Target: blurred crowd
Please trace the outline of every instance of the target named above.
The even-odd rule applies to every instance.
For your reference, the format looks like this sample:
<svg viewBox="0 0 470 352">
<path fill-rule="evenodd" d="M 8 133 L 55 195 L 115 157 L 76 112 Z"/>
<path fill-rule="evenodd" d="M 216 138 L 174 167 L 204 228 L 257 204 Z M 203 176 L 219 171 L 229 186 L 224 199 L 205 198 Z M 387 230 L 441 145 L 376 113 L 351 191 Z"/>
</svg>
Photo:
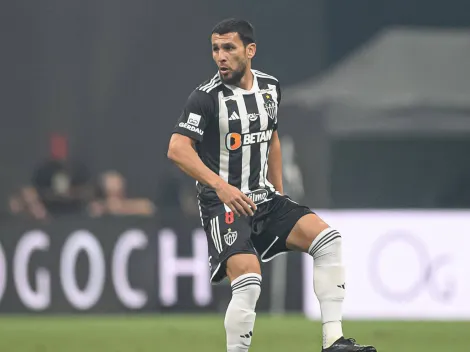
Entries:
<svg viewBox="0 0 470 352">
<path fill-rule="evenodd" d="M 187 216 L 198 216 L 198 208 L 195 196 L 195 189 L 191 189 L 182 179 L 170 174 L 164 179 L 160 180 L 159 192 L 153 197 L 133 197 L 128 194 L 127 180 L 123 174 L 116 170 L 107 170 L 95 176 L 91 175 L 87 166 L 79 161 L 70 159 L 67 152 L 66 141 L 62 136 L 55 136 L 51 141 L 50 156 L 38 164 L 33 171 L 29 184 L 19 186 L 17 190 L 11 194 L 8 200 L 8 209 L 11 216 L 46 221 L 69 215 L 84 215 L 95 218 L 106 216 L 141 216 L 150 217 L 158 215 L 165 216 L 166 212 L 183 213 Z"/>
</svg>

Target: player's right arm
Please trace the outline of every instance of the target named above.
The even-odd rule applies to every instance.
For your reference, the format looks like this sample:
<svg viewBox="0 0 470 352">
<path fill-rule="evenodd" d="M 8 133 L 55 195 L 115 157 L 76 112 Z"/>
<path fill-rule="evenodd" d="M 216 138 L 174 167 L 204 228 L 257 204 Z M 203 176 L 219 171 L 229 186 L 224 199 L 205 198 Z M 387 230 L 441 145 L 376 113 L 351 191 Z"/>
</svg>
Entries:
<svg viewBox="0 0 470 352">
<path fill-rule="evenodd" d="M 170 140 L 167 157 L 174 162 L 180 169 L 194 179 L 215 189 L 219 188 L 223 185 L 223 180 L 203 163 L 199 156 L 194 149 L 195 141 L 189 137 L 178 133 L 174 133 Z"/>
<path fill-rule="evenodd" d="M 215 103 L 210 95 L 204 92 L 196 90 L 190 96 L 173 132 L 169 145 L 167 156 L 171 160 L 184 172 L 196 180 L 213 188 L 216 192 L 220 200 L 230 208 L 235 214 L 252 215 L 254 210 L 256 210 L 256 205 L 243 193 L 238 189 L 230 185 L 221 178 L 204 164 L 195 150 L 195 141 L 202 142 L 206 128 L 210 122 L 211 118 L 215 118 Z"/>
</svg>

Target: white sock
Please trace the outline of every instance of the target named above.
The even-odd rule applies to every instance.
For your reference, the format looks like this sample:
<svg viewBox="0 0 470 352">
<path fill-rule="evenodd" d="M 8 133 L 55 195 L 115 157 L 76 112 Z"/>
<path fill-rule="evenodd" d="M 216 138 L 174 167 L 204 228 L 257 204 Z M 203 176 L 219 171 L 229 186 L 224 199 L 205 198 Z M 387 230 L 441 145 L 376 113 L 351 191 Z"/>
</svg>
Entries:
<svg viewBox="0 0 470 352">
<path fill-rule="evenodd" d="M 253 334 L 255 319 L 256 315 L 255 310 L 257 301 L 261 291 L 261 276 L 258 274 L 251 273 L 240 276 L 231 283 L 232 289 L 232 298 L 227 308 L 224 325 L 226 330 L 227 352 L 247 352 L 250 346 Z"/>
<path fill-rule="evenodd" d="M 345 281 L 344 268 L 342 264 L 342 240 L 339 232 L 331 228 L 327 228 L 320 233 L 314 240 L 309 248 L 309 253 L 314 259 L 314 290 L 320 305 L 323 327 L 323 348 L 328 348 L 339 338 L 343 336 L 342 327 L 342 305 L 345 295 Z"/>
</svg>

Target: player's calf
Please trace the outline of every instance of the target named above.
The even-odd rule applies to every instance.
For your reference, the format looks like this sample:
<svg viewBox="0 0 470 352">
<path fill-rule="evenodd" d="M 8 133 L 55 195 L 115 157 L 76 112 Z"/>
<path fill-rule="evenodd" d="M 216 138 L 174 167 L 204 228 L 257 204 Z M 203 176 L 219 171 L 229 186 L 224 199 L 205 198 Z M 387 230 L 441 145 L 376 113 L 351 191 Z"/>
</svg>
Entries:
<svg viewBox="0 0 470 352">
<path fill-rule="evenodd" d="M 308 252 L 314 259 L 314 290 L 320 305 L 322 317 L 323 329 L 323 348 L 329 347 L 338 339 L 343 336 L 342 327 L 342 306 L 345 295 L 345 282 L 344 267 L 342 264 L 342 238 L 338 231 L 331 228 L 327 228 L 318 235 L 309 247 Z"/>
<path fill-rule="evenodd" d="M 323 326 L 323 352 L 377 352 L 373 346 L 360 345 L 356 343 L 354 339 L 347 339 L 343 337 L 342 324 L 342 306 L 345 295 L 345 278 L 342 260 L 342 238 L 340 233 L 325 223 L 317 215 L 311 214 L 301 218 L 294 227 L 287 240 L 287 246 L 293 249 L 300 250 L 311 255 L 314 260 L 314 290 L 320 304 Z"/>
<path fill-rule="evenodd" d="M 293 229 L 287 240 L 287 245 L 294 249 L 298 249 L 311 255 L 314 259 L 314 290 L 320 305 L 323 325 L 323 348 L 329 347 L 343 335 L 342 328 L 342 305 L 345 295 L 345 287 L 344 268 L 342 262 L 342 241 L 340 233 L 336 230 L 331 228 L 316 215 L 312 214 L 303 217 L 299 220 Z"/>
<path fill-rule="evenodd" d="M 256 315 L 255 310 L 257 302 L 261 292 L 261 283 L 262 279 L 260 273 L 259 263 L 256 256 L 252 254 L 238 254 L 230 258 L 227 264 L 227 273 L 231 282 L 232 294 L 232 298 L 228 306 L 225 319 L 225 324 L 227 344 L 227 352 L 247 352 L 251 344 L 253 334 Z"/>
</svg>

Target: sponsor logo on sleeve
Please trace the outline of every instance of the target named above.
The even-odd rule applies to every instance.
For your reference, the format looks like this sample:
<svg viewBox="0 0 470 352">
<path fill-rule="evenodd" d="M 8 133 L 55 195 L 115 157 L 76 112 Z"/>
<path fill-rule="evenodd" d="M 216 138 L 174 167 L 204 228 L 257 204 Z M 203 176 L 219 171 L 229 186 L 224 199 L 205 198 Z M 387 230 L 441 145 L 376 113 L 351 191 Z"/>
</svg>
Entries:
<svg viewBox="0 0 470 352">
<path fill-rule="evenodd" d="M 198 127 L 200 122 L 201 116 L 197 114 L 193 113 L 190 113 L 188 117 L 187 123 L 196 127 Z"/>
</svg>

